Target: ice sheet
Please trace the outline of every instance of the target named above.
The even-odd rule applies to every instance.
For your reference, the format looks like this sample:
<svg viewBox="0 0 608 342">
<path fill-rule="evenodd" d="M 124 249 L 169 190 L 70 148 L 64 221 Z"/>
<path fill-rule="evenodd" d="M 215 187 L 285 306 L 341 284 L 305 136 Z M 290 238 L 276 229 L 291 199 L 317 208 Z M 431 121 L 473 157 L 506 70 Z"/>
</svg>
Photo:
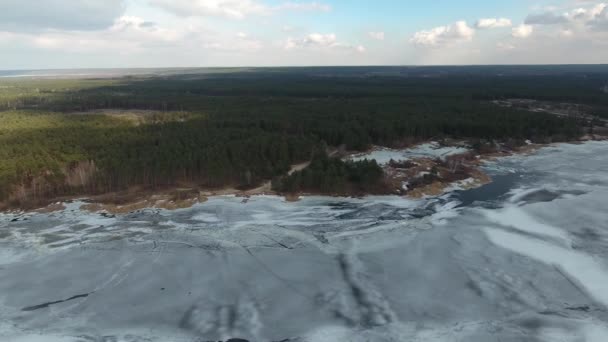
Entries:
<svg viewBox="0 0 608 342">
<path fill-rule="evenodd" d="M 591 142 L 580 145 L 555 145 L 528 156 L 515 156 L 497 160 L 486 168 L 497 179 L 506 174 L 518 176 L 502 185 L 505 191 L 458 191 L 418 200 L 395 197 L 370 197 L 359 199 L 309 197 L 293 204 L 272 196 L 252 197 L 247 204 L 234 197 L 217 197 L 191 208 L 172 211 L 149 209 L 112 217 L 80 211 L 78 202 L 69 204 L 65 210 L 50 214 L 0 214 L 0 340 L 89 341 L 217 341 L 235 337 L 257 341 L 468 341 L 477 342 L 528 341 L 608 341 L 608 225 L 608 173 L 608 142 Z"/>
</svg>

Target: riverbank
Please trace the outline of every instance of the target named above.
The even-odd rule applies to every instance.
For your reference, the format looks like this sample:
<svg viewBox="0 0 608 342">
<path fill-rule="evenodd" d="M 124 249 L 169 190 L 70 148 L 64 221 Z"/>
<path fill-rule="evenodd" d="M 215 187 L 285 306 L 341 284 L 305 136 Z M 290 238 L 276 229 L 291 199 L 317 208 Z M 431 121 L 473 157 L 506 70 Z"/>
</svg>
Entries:
<svg viewBox="0 0 608 342">
<path fill-rule="evenodd" d="M 376 193 L 372 195 L 394 195 L 416 199 L 428 196 L 438 196 L 449 191 L 473 189 L 490 183 L 493 179 L 483 171 L 482 167 L 485 162 L 517 154 L 529 154 L 553 144 L 533 144 L 529 142 L 525 145 L 507 148 L 505 144 L 497 144 L 491 149 L 476 151 L 469 149 L 464 141 L 454 141 L 450 140 L 439 143 L 434 141 L 421 143 L 405 149 L 394 150 L 377 146 L 364 153 L 338 153 L 333 150 L 332 155 L 348 160 L 376 159 L 384 171 L 386 189 L 381 193 Z M 47 213 L 64 210 L 64 204 L 77 200 L 87 202 L 80 208 L 92 212 L 105 212 L 113 215 L 124 214 L 148 208 L 172 210 L 189 208 L 198 203 L 204 203 L 210 198 L 221 196 L 233 196 L 241 198 L 245 204 L 252 196 L 268 195 L 284 197 L 286 201 L 293 202 L 298 201 L 303 197 L 314 196 L 346 197 L 359 198 L 373 194 L 360 193 L 338 194 L 304 192 L 292 193 L 280 193 L 273 190 L 271 182 L 267 181 L 250 189 L 239 189 L 231 187 L 208 189 L 192 185 L 151 190 L 140 187 L 133 187 L 124 191 L 95 195 L 66 196 L 50 199 L 46 205 L 35 208 L 7 207 L 2 211 L 9 212 L 32 212 Z M 575 141 L 567 142 L 574 144 L 592 140 L 608 140 L 606 136 L 592 136 L 586 135 Z M 309 163 L 294 164 L 288 174 L 290 175 L 307 167 Z M 400 155 L 408 157 L 399 160 Z"/>
</svg>

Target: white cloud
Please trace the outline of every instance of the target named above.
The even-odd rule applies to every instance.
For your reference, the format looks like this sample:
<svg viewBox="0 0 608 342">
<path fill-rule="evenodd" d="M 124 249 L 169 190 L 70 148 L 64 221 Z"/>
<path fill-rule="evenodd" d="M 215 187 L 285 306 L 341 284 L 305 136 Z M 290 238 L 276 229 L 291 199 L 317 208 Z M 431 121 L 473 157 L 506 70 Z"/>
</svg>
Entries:
<svg viewBox="0 0 608 342">
<path fill-rule="evenodd" d="M 513 22 L 509 19 L 503 18 L 483 18 L 485 19 L 481 19 L 476 23 L 476 27 L 479 29 L 485 29 L 498 28 L 511 27 Z"/>
<path fill-rule="evenodd" d="M 373 39 L 382 41 L 385 40 L 385 33 L 380 31 L 371 31 L 373 32 L 368 32 L 368 36 Z"/>
<path fill-rule="evenodd" d="M 299 42 L 295 39 L 290 37 L 290 38 L 287 39 L 284 45 L 284 49 L 286 50 L 290 50 L 298 48 L 300 46 Z"/>
<path fill-rule="evenodd" d="M 459 21 L 451 25 L 437 27 L 427 31 L 422 31 L 416 32 L 409 42 L 416 44 L 416 45 L 431 46 L 447 45 L 452 43 L 464 41 L 471 41 L 475 34 L 475 29 L 469 27 L 465 21 Z"/>
<path fill-rule="evenodd" d="M 547 25 L 562 24 L 567 23 L 569 19 L 566 15 L 558 14 L 550 12 L 545 13 L 530 15 L 525 19 L 525 24 L 530 25 Z"/>
<path fill-rule="evenodd" d="M 110 29 L 114 31 L 126 30 L 130 28 L 141 29 L 150 29 L 155 27 L 156 25 L 155 23 L 147 21 L 139 17 L 133 16 L 123 16 L 117 19 L 116 19 L 114 23 Z"/>
<path fill-rule="evenodd" d="M 223 43 L 228 43 L 233 45 L 233 48 L 251 51 L 260 49 L 264 46 L 263 42 L 253 37 L 249 34 L 244 32 L 238 32 L 236 35 L 238 41 L 233 43 L 227 42 Z M 226 44 L 216 43 L 215 48 L 225 49 L 223 50 L 229 49 L 229 46 L 226 46 Z"/>
<path fill-rule="evenodd" d="M 14 33 L 10 32 L 6 32 L 0 31 L 0 43 L 7 43 L 11 42 L 15 39 L 16 35 Z"/>
<path fill-rule="evenodd" d="M 499 49 L 497 50 L 505 51 L 512 50 L 516 48 L 515 45 L 508 43 L 500 42 L 495 46 Z"/>
<path fill-rule="evenodd" d="M 285 49 L 289 50 L 291 49 L 307 47 L 329 47 L 334 46 L 337 42 L 337 38 L 335 34 L 331 33 L 327 34 L 314 33 L 300 39 L 292 38 L 288 38 L 285 44 Z"/>
<path fill-rule="evenodd" d="M 336 35 L 332 33 L 333 34 L 322 34 L 314 33 L 309 35 L 304 39 L 304 43 L 306 44 L 315 45 L 328 46 L 332 45 L 336 43 Z"/>
<path fill-rule="evenodd" d="M 608 31 L 608 4 L 604 3 L 601 3 L 592 8 L 588 13 L 588 17 L 591 19 L 588 21 L 588 25 L 594 29 L 602 31 Z"/>
<path fill-rule="evenodd" d="M 135 16 L 124 16 L 115 20 L 114 24 L 105 30 L 93 31 L 60 31 L 54 30 L 36 33 L 20 33 L 0 32 L 0 44 L 19 44 L 23 47 L 55 52 L 77 54 L 87 54 L 93 56 L 102 55 L 107 53 L 117 55 L 130 55 L 145 54 L 148 58 L 158 53 L 175 53 L 176 49 L 180 51 L 194 51 L 198 53 L 211 50 L 218 52 L 244 53 L 264 48 L 263 42 L 243 32 L 231 33 L 223 33 L 200 27 L 189 25 L 167 28 Z"/>
<path fill-rule="evenodd" d="M 530 15 L 526 19 L 525 23 L 531 25 L 543 25 L 545 26 L 558 25 L 562 26 L 562 30 L 568 30 L 572 27 L 578 28 L 580 30 L 585 29 L 600 30 L 598 31 L 608 30 L 608 4 L 604 3 L 599 3 L 587 8 L 577 8 L 564 12 L 559 12 L 555 9 L 550 9 L 547 11 Z M 579 1 L 582 3 L 586 1 Z"/>
<path fill-rule="evenodd" d="M 286 2 L 275 7 L 275 9 L 280 10 L 305 11 L 320 12 L 329 12 L 333 9 L 330 5 L 318 2 L 313 2 L 304 3 L 300 2 Z"/>
<path fill-rule="evenodd" d="M 184 17 L 209 16 L 218 16 L 236 19 L 242 19 L 251 15 L 268 15 L 278 11 L 320 12 L 328 12 L 332 10 L 330 5 L 318 2 L 285 2 L 275 6 L 270 6 L 257 0 L 149 0 L 149 4 L 163 9 L 176 15 Z"/>
<path fill-rule="evenodd" d="M 36 34 L 22 34 L 19 40 L 23 43 L 40 49 L 74 53 L 98 53 L 102 51 L 114 51 L 120 54 L 129 54 L 144 51 L 148 48 L 160 47 L 175 44 L 187 38 L 190 32 L 158 27 L 157 25 L 134 16 L 124 16 L 117 19 L 111 27 L 100 31 L 49 31 Z"/>
<path fill-rule="evenodd" d="M 113 24 L 114 20 L 122 15 L 125 10 L 125 0 L 83 1 L 61 0 L 0 0 L 0 30 L 6 30 L 16 32 L 22 32 L 45 29 L 72 30 L 95 30 L 107 28 Z"/>
<path fill-rule="evenodd" d="M 516 38 L 527 38 L 532 35 L 534 31 L 534 27 L 532 25 L 522 24 L 518 26 L 517 26 L 512 29 L 512 36 Z"/>
<path fill-rule="evenodd" d="M 365 52 L 366 48 L 361 45 L 354 45 L 338 42 L 336 34 L 332 33 L 325 34 L 313 33 L 301 38 L 293 38 L 291 37 L 286 40 L 284 44 L 284 49 L 287 50 L 303 49 L 307 48 L 318 49 L 338 49 L 355 51 L 361 53 Z"/>
<path fill-rule="evenodd" d="M 565 38 L 573 37 L 574 36 L 574 32 L 572 30 L 568 29 L 564 29 L 560 31 L 560 35 Z"/>
<path fill-rule="evenodd" d="M 441 26 L 430 30 L 417 32 L 409 41 L 415 44 L 433 47 L 442 47 L 442 49 L 418 49 L 418 60 L 433 63 L 437 61 L 457 61 L 456 54 L 461 53 L 461 57 L 468 65 L 477 61 L 484 63 L 554 63 L 558 61 L 569 63 L 596 63 L 608 57 L 608 5 L 606 1 L 602 2 L 582 0 L 564 0 L 561 5 L 553 7 L 538 7 L 527 18 L 525 22 L 514 26 L 511 20 L 504 18 L 486 18 L 478 20 L 472 29 L 463 22 L 459 24 L 462 29 L 458 30 L 456 25 Z M 488 35 L 485 40 L 479 40 L 472 44 L 463 45 L 455 43 L 473 40 L 476 30 L 499 28 L 497 27 L 511 27 L 511 38 L 496 40 L 497 36 Z M 476 49 L 480 50 L 479 59 L 472 53 Z M 446 51 L 453 55 L 446 58 Z M 560 51 L 552 55 L 550 51 Z M 571 52 L 578 51 L 577 55 Z"/>
<path fill-rule="evenodd" d="M 253 0 L 150 0 L 151 5 L 156 6 L 180 16 L 186 17 L 195 16 L 222 16 L 237 19 L 241 19 L 253 14 L 265 14 L 269 13 L 269 8 L 261 3 Z"/>
<path fill-rule="evenodd" d="M 376 42 L 388 39 L 380 21 L 339 27 L 346 32 L 360 32 L 360 36 L 350 41 L 344 36 L 326 31 L 310 34 L 308 26 L 317 22 L 287 14 L 300 13 L 323 13 L 323 20 L 332 21 L 333 15 L 329 0 L 0 0 L 0 52 L 0 64 L 4 68 L 154 66 L 279 65 L 365 64 L 526 63 L 601 63 L 608 60 L 608 0 L 558 0 L 555 7 L 534 7 L 527 22 L 513 24 L 510 19 L 486 17 L 474 22 L 462 21 L 417 32 L 409 39 L 412 44 L 431 48 L 416 48 L 410 44 L 391 45 Z M 206 17 L 245 19 L 257 16 L 259 20 L 242 21 L 224 20 L 202 20 Z M 349 7 L 340 5 L 340 15 L 348 15 Z M 493 29 L 498 32 L 485 32 L 478 40 L 475 33 Z M 370 43 L 366 50 L 357 39 Z M 125 3 L 129 3 L 129 16 L 125 16 Z M 144 4 L 156 3 L 152 9 Z M 155 22 L 144 20 L 149 15 Z"/>
</svg>

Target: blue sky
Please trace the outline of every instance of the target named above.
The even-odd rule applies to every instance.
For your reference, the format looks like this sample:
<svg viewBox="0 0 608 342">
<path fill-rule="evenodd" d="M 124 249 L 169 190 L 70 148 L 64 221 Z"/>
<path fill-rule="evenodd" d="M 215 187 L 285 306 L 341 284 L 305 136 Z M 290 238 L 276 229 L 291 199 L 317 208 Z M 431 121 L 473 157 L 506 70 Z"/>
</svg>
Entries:
<svg viewBox="0 0 608 342">
<path fill-rule="evenodd" d="M 133 0 L 1 0 L 0 5 L 0 69 L 62 68 L 77 67 L 162 67 L 312 65 L 380 65 L 599 63 L 608 62 L 608 7 L 604 1 L 582 0 L 513 0 L 509 1 L 445 0 L 409 1 L 381 0 Z"/>
</svg>

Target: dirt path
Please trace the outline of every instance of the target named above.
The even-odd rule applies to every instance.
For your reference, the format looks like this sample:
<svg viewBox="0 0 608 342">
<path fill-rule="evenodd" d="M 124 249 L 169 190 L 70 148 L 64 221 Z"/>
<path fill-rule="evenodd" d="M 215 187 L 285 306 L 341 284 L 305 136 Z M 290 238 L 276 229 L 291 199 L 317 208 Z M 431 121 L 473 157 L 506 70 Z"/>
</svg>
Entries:
<svg viewBox="0 0 608 342">
<path fill-rule="evenodd" d="M 310 165 L 310 161 L 303 163 L 294 165 L 293 164 L 291 170 L 287 174 L 291 176 L 293 173 L 304 170 L 304 169 Z"/>
</svg>

